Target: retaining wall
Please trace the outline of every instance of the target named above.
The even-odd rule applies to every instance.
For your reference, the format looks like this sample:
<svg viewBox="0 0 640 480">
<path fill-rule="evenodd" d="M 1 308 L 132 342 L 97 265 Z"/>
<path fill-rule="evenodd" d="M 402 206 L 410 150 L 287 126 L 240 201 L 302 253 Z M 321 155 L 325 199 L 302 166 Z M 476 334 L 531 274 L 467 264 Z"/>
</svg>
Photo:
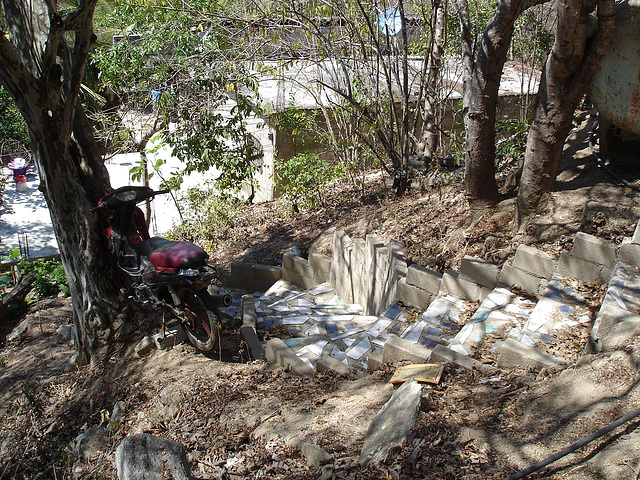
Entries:
<svg viewBox="0 0 640 480">
<path fill-rule="evenodd" d="M 571 250 L 562 253 L 557 261 L 550 255 L 531 246 L 521 245 L 517 248 L 513 261 L 500 266 L 469 256 L 463 257 L 459 271 L 447 270 L 442 274 L 417 264 L 407 265 L 402 244 L 393 239 L 386 246 L 379 236 L 371 234 L 363 238 L 353 239 L 342 230 L 334 232 L 332 256 L 312 252 L 307 259 L 291 252 L 284 254 L 282 268 L 234 263 L 226 284 L 248 290 L 265 290 L 280 278 L 307 289 L 324 282 L 331 284 L 343 301 L 361 305 L 365 315 L 379 315 L 397 300 L 424 309 L 440 294 L 447 293 L 464 300 L 481 301 L 498 285 L 515 286 L 533 295 L 542 293 L 554 273 L 592 283 L 606 282 L 618 260 L 637 266 L 640 262 L 640 227 L 633 238 L 627 239 L 618 250 L 607 241 L 581 232 L 577 233 Z"/>
</svg>

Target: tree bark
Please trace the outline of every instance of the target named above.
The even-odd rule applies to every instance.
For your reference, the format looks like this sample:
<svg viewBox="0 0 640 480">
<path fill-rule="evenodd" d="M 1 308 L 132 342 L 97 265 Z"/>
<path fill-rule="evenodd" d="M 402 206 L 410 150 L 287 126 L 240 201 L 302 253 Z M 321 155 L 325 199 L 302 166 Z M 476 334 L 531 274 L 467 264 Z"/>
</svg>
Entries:
<svg viewBox="0 0 640 480">
<path fill-rule="evenodd" d="M 88 212 L 111 189 L 106 169 L 98 152 L 91 129 L 77 100 L 85 64 L 94 35 L 92 29 L 93 11 L 97 0 L 80 1 L 78 7 L 63 18 L 56 10 L 55 3 L 45 0 L 16 1 L 2 0 L 3 13 L 9 29 L 9 36 L 0 31 L 0 81 L 14 98 L 28 125 L 33 157 L 40 173 L 41 187 L 48 204 L 53 226 L 71 293 L 74 311 L 76 362 L 82 364 L 88 362 L 102 332 L 108 328 L 115 314 L 114 302 L 116 290 L 111 280 L 110 265 L 100 234 L 101 229 L 100 220 Z M 74 39 L 73 50 L 67 45 L 65 32 L 72 32 Z"/>
<path fill-rule="evenodd" d="M 465 185 L 467 199 L 473 211 L 482 211 L 498 201 L 498 192 L 495 176 L 495 127 L 498 90 L 504 65 L 513 34 L 515 21 L 522 12 L 531 7 L 548 0 L 500 0 L 492 17 L 485 28 L 478 45 L 475 45 L 471 35 L 471 24 L 467 0 L 458 0 L 462 35 L 463 63 L 465 69 L 463 91 L 463 118 L 466 131 L 466 152 Z"/>
<path fill-rule="evenodd" d="M 463 53 L 465 68 L 465 74 L 463 92 L 463 116 L 466 132 L 466 152 L 465 183 L 466 195 L 472 210 L 483 210 L 497 202 L 498 192 L 495 176 L 495 126 L 498 92 L 502 71 L 514 29 L 514 23 L 522 10 L 523 0 L 500 0 L 493 16 L 487 25 L 480 40 L 475 58 L 470 31 L 470 22 L 467 0 L 458 0 L 463 34 Z"/>
<path fill-rule="evenodd" d="M 518 194 L 516 215 L 514 219 L 514 229 L 521 230 L 535 212 L 545 195 L 554 187 L 556 177 L 561 160 L 564 143 L 571 128 L 574 111 L 585 93 L 592 77 L 613 36 L 615 28 L 615 7 L 614 0 L 597 0 L 598 31 L 594 38 L 587 38 L 587 24 L 589 15 L 593 9 L 595 3 L 590 0 L 561 0 L 558 4 L 558 23 L 554 45 L 544 67 L 534 109 L 534 115 L 527 142 L 523 171 Z"/>
<path fill-rule="evenodd" d="M 434 0 L 431 15 L 431 38 L 428 59 L 429 68 L 426 80 L 426 93 L 424 103 L 423 125 L 420 135 L 420 140 L 417 146 L 418 154 L 424 157 L 427 162 L 431 162 L 439 146 L 439 136 L 436 124 L 439 117 L 437 113 L 438 87 L 440 81 L 442 69 L 442 59 L 446 42 L 446 26 L 448 1 Z"/>
<path fill-rule="evenodd" d="M 32 272 L 29 276 L 22 278 L 12 290 L 2 297 L 0 301 L 0 314 L 3 314 L 12 303 L 17 303 L 22 302 L 31 289 L 32 284 L 36 281 L 36 275 Z"/>
</svg>

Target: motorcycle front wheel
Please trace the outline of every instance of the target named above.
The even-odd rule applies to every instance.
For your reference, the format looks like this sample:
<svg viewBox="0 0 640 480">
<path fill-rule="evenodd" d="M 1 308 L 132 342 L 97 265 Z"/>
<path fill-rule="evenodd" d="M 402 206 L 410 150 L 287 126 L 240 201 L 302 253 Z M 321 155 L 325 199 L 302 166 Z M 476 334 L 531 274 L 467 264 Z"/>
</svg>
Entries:
<svg viewBox="0 0 640 480">
<path fill-rule="evenodd" d="M 220 348 L 221 338 L 221 333 L 220 316 L 217 308 L 213 306 L 213 303 L 209 294 L 205 289 L 196 292 L 196 291 L 190 288 L 184 287 L 177 290 L 177 302 L 176 307 L 180 312 L 180 319 L 190 342 L 198 349 L 205 352 L 209 352 Z"/>
</svg>

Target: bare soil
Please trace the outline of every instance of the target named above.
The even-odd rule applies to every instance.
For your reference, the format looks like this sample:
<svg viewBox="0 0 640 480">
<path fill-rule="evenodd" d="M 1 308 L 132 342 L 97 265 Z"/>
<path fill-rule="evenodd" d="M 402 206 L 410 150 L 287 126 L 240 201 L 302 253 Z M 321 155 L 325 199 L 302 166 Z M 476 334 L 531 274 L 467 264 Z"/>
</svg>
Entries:
<svg viewBox="0 0 640 480">
<path fill-rule="evenodd" d="M 133 351 L 139 339 L 159 328 L 148 311 L 131 313 L 111 344 L 101 349 L 89 366 L 78 368 L 69 363 L 74 350 L 70 340 L 71 309 L 68 298 L 35 301 L 22 316 L 0 322 L 0 479 L 117 479 L 113 464 L 115 448 L 128 435 L 145 431 L 183 443 L 195 477 L 203 479 L 457 479 L 500 479 L 547 457 L 639 406 L 640 339 L 632 340 L 625 350 L 580 359 L 577 364 L 561 372 L 503 372 L 492 377 L 448 366 L 439 385 L 425 386 L 418 421 L 404 445 L 391 451 L 384 463 L 359 467 L 357 460 L 369 423 L 392 393 L 392 367 L 359 378 L 322 375 L 306 380 L 278 367 L 246 360 L 234 324 L 227 327 L 222 355 L 210 359 L 186 344 L 140 358 Z M 570 247 L 576 232 L 583 231 L 619 244 L 625 236 L 631 236 L 640 217 L 639 192 L 614 183 L 596 164 L 584 140 L 588 123 L 584 120 L 568 140 L 558 186 L 545 207 L 521 234 L 511 230 L 515 198 L 507 179 L 516 166 L 506 164 L 499 173 L 503 198 L 496 209 L 473 221 L 459 179 L 448 175 L 435 176 L 430 187 L 416 188 L 400 199 L 385 187 L 381 178 L 371 178 L 362 188 L 334 184 L 323 207 L 292 216 L 283 200 L 243 208 L 225 237 L 205 239 L 219 246 L 212 255 L 224 268 L 232 260 L 276 264 L 290 247 L 329 253 L 333 231 L 342 229 L 355 238 L 374 232 L 385 240 L 396 238 L 404 244 L 407 260 L 439 270 L 457 268 L 463 255 L 471 255 L 500 264 L 509 261 L 521 242 L 556 255 Z M 640 438 L 635 420 L 527 478 L 616 479 L 639 478 Z M 300 451 L 302 441 L 320 446 L 333 457 L 333 471 L 309 464 Z M 91 427 L 103 426 L 104 438 L 81 459 L 74 439 Z M 123 415 L 110 421 L 117 401 L 123 404 Z M 626 179 L 640 186 L 637 175 Z"/>
</svg>

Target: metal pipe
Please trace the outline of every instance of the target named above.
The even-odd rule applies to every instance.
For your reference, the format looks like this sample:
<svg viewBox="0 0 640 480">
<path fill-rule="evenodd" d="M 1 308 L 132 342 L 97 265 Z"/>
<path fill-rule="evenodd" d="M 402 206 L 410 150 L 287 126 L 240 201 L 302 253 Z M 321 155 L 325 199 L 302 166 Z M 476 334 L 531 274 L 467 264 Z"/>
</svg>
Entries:
<svg viewBox="0 0 640 480">
<path fill-rule="evenodd" d="M 506 478 L 506 480 L 516 480 L 521 479 L 542 468 L 554 462 L 611 431 L 623 424 L 640 415 L 640 408 L 639 408 L 619 418 L 605 427 L 558 452 L 541 461 Z"/>
</svg>

